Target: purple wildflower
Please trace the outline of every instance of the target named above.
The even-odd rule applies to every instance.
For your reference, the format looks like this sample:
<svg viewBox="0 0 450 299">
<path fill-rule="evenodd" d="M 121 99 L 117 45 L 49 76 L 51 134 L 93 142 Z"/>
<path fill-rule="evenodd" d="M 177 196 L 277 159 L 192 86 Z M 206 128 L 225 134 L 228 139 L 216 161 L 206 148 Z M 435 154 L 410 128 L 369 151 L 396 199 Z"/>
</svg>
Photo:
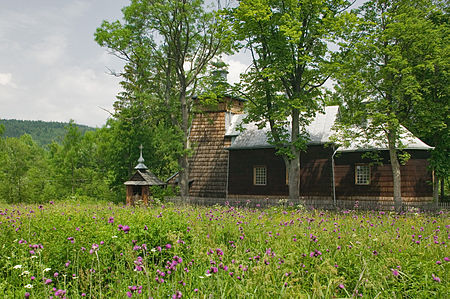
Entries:
<svg viewBox="0 0 450 299">
<path fill-rule="evenodd" d="M 441 279 L 433 274 L 432 273 L 433 280 L 439 283 L 441 282 Z"/>
<path fill-rule="evenodd" d="M 399 274 L 398 270 L 394 269 L 391 269 L 392 273 L 396 278 Z"/>
</svg>

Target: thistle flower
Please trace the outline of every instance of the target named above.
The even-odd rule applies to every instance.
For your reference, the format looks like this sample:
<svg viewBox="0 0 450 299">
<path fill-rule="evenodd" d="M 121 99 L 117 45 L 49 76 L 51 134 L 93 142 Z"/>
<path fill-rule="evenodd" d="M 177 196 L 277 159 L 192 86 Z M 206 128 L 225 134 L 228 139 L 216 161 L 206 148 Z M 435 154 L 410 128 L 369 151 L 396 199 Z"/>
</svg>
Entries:
<svg viewBox="0 0 450 299">
<path fill-rule="evenodd" d="M 433 274 L 432 275 L 433 280 L 439 283 L 441 282 L 441 279 Z"/>
</svg>

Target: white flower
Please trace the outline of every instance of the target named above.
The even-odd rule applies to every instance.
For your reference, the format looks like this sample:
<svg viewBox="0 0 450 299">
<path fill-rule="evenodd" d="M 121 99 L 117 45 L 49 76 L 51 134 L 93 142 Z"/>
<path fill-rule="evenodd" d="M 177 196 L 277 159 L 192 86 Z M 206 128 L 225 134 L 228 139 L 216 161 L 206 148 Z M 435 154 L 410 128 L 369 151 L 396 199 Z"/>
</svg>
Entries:
<svg viewBox="0 0 450 299">
<path fill-rule="evenodd" d="M 42 271 L 45 272 L 47 272 L 51 270 L 51 268 L 46 268 Z"/>
<path fill-rule="evenodd" d="M 115 235 L 113 236 L 111 237 L 113 238 L 117 238 L 117 236 Z"/>
<path fill-rule="evenodd" d="M 34 285 L 28 284 L 23 287 L 29 289 L 33 288 L 33 286 Z"/>
<path fill-rule="evenodd" d="M 22 265 L 16 265 L 12 268 L 17 269 L 21 269 L 22 267 Z"/>
<path fill-rule="evenodd" d="M 152 248 L 151 251 L 152 252 L 156 252 L 158 250 L 156 248 Z"/>
<path fill-rule="evenodd" d="M 25 275 L 29 275 L 31 273 L 28 271 L 24 271 L 20 274 L 21 276 Z"/>
<path fill-rule="evenodd" d="M 38 257 L 34 255 L 30 257 L 33 259 Z"/>
</svg>

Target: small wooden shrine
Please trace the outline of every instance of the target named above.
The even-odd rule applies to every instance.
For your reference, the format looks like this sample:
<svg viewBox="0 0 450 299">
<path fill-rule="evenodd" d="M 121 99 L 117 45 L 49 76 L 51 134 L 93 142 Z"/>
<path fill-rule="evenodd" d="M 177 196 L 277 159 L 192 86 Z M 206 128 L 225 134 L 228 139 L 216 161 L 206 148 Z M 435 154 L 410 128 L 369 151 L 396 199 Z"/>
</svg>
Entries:
<svg viewBox="0 0 450 299">
<path fill-rule="evenodd" d="M 144 146 L 140 145 L 140 156 L 138 160 L 138 165 L 134 168 L 136 171 L 130 179 L 124 183 L 126 186 L 126 205 L 133 205 L 141 203 L 148 205 L 148 201 L 150 193 L 149 186 L 165 186 L 166 184 L 159 179 L 145 166 L 143 157 L 142 152 L 143 147 Z"/>
</svg>

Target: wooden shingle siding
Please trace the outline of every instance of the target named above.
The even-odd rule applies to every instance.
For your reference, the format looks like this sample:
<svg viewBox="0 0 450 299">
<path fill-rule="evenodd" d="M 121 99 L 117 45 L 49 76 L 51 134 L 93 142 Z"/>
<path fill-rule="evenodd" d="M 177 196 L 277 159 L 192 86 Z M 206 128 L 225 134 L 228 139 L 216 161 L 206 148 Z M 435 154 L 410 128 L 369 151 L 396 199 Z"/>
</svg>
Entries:
<svg viewBox="0 0 450 299">
<path fill-rule="evenodd" d="M 227 162 L 228 152 L 224 149 L 225 121 L 225 112 L 208 112 L 203 114 L 199 114 L 194 118 L 190 135 L 190 140 L 194 149 L 194 153 L 190 159 L 190 178 L 193 182 L 190 191 L 190 196 L 211 197 L 226 197 Z"/>
</svg>

